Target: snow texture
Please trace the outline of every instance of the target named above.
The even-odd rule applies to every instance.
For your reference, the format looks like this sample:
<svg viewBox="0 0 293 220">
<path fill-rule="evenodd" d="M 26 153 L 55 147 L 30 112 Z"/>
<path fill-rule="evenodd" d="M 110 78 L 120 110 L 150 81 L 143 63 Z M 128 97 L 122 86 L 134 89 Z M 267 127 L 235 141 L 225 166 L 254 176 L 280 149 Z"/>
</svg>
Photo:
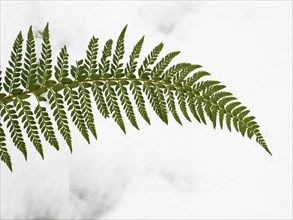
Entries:
<svg viewBox="0 0 293 220">
<path fill-rule="evenodd" d="M 14 170 L 12 174 L 2 163 L 1 168 L 1 219 L 185 219 L 292 219 L 292 213 L 292 1 L 205 1 L 159 2 L 153 1 L 125 2 L 111 1 L 1 1 L 1 65 L 2 71 L 6 67 L 14 39 L 20 29 L 26 35 L 28 29 L 31 24 L 36 34 L 43 29 L 48 21 L 50 25 L 51 41 L 55 58 L 62 45 L 67 45 L 71 63 L 84 57 L 88 42 L 92 35 L 99 37 L 100 49 L 108 37 L 116 40 L 123 27 L 128 24 L 126 35 L 126 59 L 137 41 L 145 34 L 145 42 L 142 52 L 143 57 L 158 43 L 165 42 L 164 53 L 180 50 L 180 55 L 176 62 L 184 61 L 201 64 L 205 70 L 213 74 L 211 78 L 221 81 L 256 117 L 273 155 L 269 156 L 257 143 L 236 133 L 218 129 L 214 130 L 211 124 L 204 126 L 196 122 L 190 123 L 184 120 L 184 126 L 179 125 L 172 119 L 167 127 L 152 113 L 150 114 L 152 126 L 148 126 L 140 117 L 139 121 L 140 131 L 135 130 L 128 122 L 126 136 L 111 119 L 105 120 L 95 110 L 98 140 L 91 139 L 91 146 L 87 145 L 75 128 L 72 130 L 74 147 L 72 155 L 63 141 L 59 153 L 47 144 L 44 147 L 45 160 L 43 161 L 32 146 L 28 146 L 28 163 L 8 139 L 8 148 L 13 160 Z M 37 38 L 38 52 L 41 40 Z"/>
</svg>

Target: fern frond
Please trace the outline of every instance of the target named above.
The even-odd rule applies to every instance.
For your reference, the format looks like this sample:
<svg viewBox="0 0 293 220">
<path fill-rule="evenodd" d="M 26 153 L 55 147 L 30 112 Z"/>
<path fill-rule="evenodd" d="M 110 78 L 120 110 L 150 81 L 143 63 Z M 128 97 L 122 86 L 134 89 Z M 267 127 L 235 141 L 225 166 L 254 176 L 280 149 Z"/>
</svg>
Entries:
<svg viewBox="0 0 293 220">
<path fill-rule="evenodd" d="M 161 76 L 165 69 L 170 63 L 180 52 L 178 51 L 174 52 L 172 52 L 168 54 L 155 65 L 157 66 L 155 66 L 150 74 L 151 74 L 151 78 L 155 81 L 161 80 Z"/>
<path fill-rule="evenodd" d="M 94 82 L 92 85 L 92 90 L 96 104 L 97 107 L 101 114 L 104 118 L 108 118 L 110 114 L 107 106 L 103 89 L 104 85 L 104 83 L 102 82 Z"/>
<path fill-rule="evenodd" d="M 35 49 L 35 42 L 33 33 L 32 28 L 32 26 L 30 26 L 27 37 L 26 48 L 25 56 L 24 61 L 24 67 L 22 71 L 22 77 L 21 81 L 22 85 L 25 89 L 34 89 L 36 85 L 37 79 L 37 73 L 36 75 L 37 69 L 37 61 Z"/>
<path fill-rule="evenodd" d="M 144 59 L 143 63 L 140 67 L 138 71 L 138 76 L 142 79 L 149 79 L 149 76 L 151 72 L 151 69 L 148 67 L 153 64 L 154 64 L 163 48 L 163 43 L 161 43 L 155 47 L 148 56 Z"/>
<path fill-rule="evenodd" d="M 68 60 L 69 54 L 67 53 L 67 49 L 65 45 L 61 50 L 58 57 L 57 58 L 57 66 L 55 66 L 55 78 L 56 78 L 58 82 L 64 82 L 64 78 L 65 80 L 67 76 L 68 78 L 69 73 L 68 72 L 69 65 L 68 67 Z"/>
<path fill-rule="evenodd" d="M 87 79 L 88 77 L 90 78 L 94 75 L 96 75 L 98 71 L 97 68 L 97 63 L 98 45 L 98 38 L 96 38 L 93 36 L 90 41 L 88 46 L 88 50 L 86 51 L 87 55 L 86 59 L 85 60 L 85 71 Z"/>
<path fill-rule="evenodd" d="M 204 80 L 211 74 L 201 69 L 201 65 L 184 62 L 170 65 L 179 52 L 167 53 L 161 60 L 157 60 L 163 48 L 163 43 L 158 44 L 143 60 L 142 64 L 138 65 L 138 61 L 142 48 L 144 36 L 137 42 L 130 54 L 128 62 L 124 65 L 123 60 L 125 51 L 124 40 L 127 26 L 124 27 L 118 38 L 112 54 L 113 40 L 109 39 L 105 44 L 98 62 L 98 38 L 92 37 L 88 45 L 85 58 L 77 61 L 74 65 L 69 65 L 69 55 L 65 46 L 60 50 L 57 61 L 52 71 L 52 52 L 49 33 L 49 23 L 43 30 L 41 57 L 37 63 L 34 34 L 31 26 L 28 30 L 25 53 L 22 52 L 23 40 L 21 32 L 17 35 L 4 76 L 4 78 L 0 69 L 0 158 L 12 171 L 12 164 L 5 141 L 5 132 L 2 128 L 2 121 L 6 124 L 13 143 L 23 154 L 27 160 L 26 145 L 21 130 L 25 130 L 30 140 L 43 158 L 43 148 L 39 132 L 44 135 L 46 141 L 55 148 L 59 150 L 59 143 L 54 131 L 53 121 L 46 107 L 41 106 L 41 102 L 49 102 L 54 120 L 61 135 L 72 152 L 72 139 L 68 121 L 68 114 L 65 108 L 65 102 L 74 124 L 89 144 L 89 132 L 97 139 L 94 114 L 92 110 L 91 91 L 98 110 L 104 118 L 112 117 L 125 134 L 126 129 L 121 110 L 122 108 L 126 114 L 127 119 L 135 128 L 139 129 L 135 112 L 135 107 L 145 121 L 150 124 L 145 97 L 156 114 L 164 123 L 169 124 L 168 112 L 170 112 L 175 120 L 181 125 L 180 113 L 189 121 L 191 121 L 190 114 L 200 123 L 207 124 L 209 119 L 214 128 L 219 127 L 223 129 L 225 124 L 229 131 L 233 130 L 249 138 L 255 137 L 257 142 L 270 154 L 270 152 L 254 116 L 250 116 L 250 111 L 229 92 L 225 91 L 226 87 L 216 80 Z M 37 104 L 33 112 L 28 98 L 36 98 Z"/>
<path fill-rule="evenodd" d="M 126 133 L 125 125 L 123 120 L 118 101 L 117 95 L 113 87 L 114 85 L 116 88 L 117 84 L 117 83 L 113 81 L 106 81 L 104 87 L 106 99 L 109 109 L 115 122 L 117 123 L 124 133 Z"/>
<path fill-rule="evenodd" d="M 39 61 L 38 75 L 38 79 L 41 85 L 45 86 L 46 85 L 47 85 L 52 75 L 52 58 L 51 60 L 52 55 L 52 51 L 50 42 L 49 37 L 49 24 L 47 23 L 42 33 L 43 39 L 42 47 L 41 58 Z"/>
<path fill-rule="evenodd" d="M 191 120 L 189 116 L 187 111 L 186 98 L 186 94 L 182 89 L 178 89 L 177 91 L 176 89 L 176 94 L 180 108 L 181 111 L 184 117 L 189 121 L 191 121 Z"/>
<path fill-rule="evenodd" d="M 45 140 L 49 142 L 52 146 L 56 148 L 56 150 L 59 150 L 59 144 L 54 132 L 53 125 L 46 108 L 41 106 L 39 102 L 35 109 L 34 113 L 36 116 L 36 118 L 38 121 L 39 126 L 42 133 L 44 134 Z"/>
<path fill-rule="evenodd" d="M 164 72 L 162 78 L 165 83 L 169 83 L 173 82 L 171 80 L 177 73 L 178 75 L 181 70 L 186 64 L 187 63 L 180 63 L 175 65 L 174 65 L 170 67 L 167 71 Z"/>
<path fill-rule="evenodd" d="M 21 70 L 22 62 L 21 64 L 22 58 L 22 47 L 23 39 L 22 34 L 23 33 L 19 32 L 13 46 L 13 50 L 11 53 L 9 64 L 10 67 L 6 67 L 5 78 L 5 82 L 3 85 L 6 92 L 10 94 L 18 94 L 22 92 L 22 89 L 19 88 L 20 84 L 20 78 Z"/>
<path fill-rule="evenodd" d="M 17 148 L 17 149 L 21 151 L 25 158 L 26 161 L 27 159 L 27 152 L 26 147 L 21 130 L 21 128 L 17 119 L 18 117 L 16 112 L 13 106 L 9 104 L 6 105 L 6 104 L 1 103 L 1 118 L 2 116 L 5 123 L 7 120 L 7 127 L 10 133 L 12 141 Z"/>
<path fill-rule="evenodd" d="M 124 76 L 122 67 L 123 65 L 124 64 L 119 62 L 122 60 L 125 51 L 124 50 L 124 42 L 125 34 L 127 26 L 127 24 L 123 29 L 117 41 L 116 46 L 115 53 L 113 54 L 113 58 L 111 66 L 111 68 L 110 72 L 111 76 L 119 78 Z"/>
<path fill-rule="evenodd" d="M 77 92 L 71 88 L 70 88 L 67 86 L 64 90 L 64 95 L 66 102 L 67 100 L 68 109 L 71 113 L 71 117 L 73 122 L 77 127 L 80 132 L 88 143 L 90 143 L 88 132 L 85 122 L 84 117 L 82 112 L 82 108 L 79 102 L 79 97 Z"/>
<path fill-rule="evenodd" d="M 112 75 L 109 73 L 108 72 L 110 68 L 110 58 L 112 54 L 112 46 L 113 42 L 110 38 L 105 44 L 103 50 L 101 60 L 99 64 L 98 63 L 99 69 L 99 75 L 102 77 L 108 78 Z"/>
<path fill-rule="evenodd" d="M 52 89 L 51 88 L 48 92 L 48 97 L 50 106 L 53 113 L 54 118 L 57 124 L 58 129 L 69 147 L 71 152 L 72 152 L 72 140 L 69 127 L 68 125 L 68 121 L 66 113 L 64 109 L 64 107 L 63 96 L 57 92 Z"/>
<path fill-rule="evenodd" d="M 120 99 L 120 100 L 128 118 L 131 123 L 135 128 L 139 130 L 139 127 L 138 127 L 136 118 L 134 112 L 132 104 L 129 98 L 128 92 L 126 87 L 124 87 L 130 83 L 126 81 L 119 81 L 117 85 L 117 94 L 119 95 Z"/>
<path fill-rule="evenodd" d="M 192 92 L 188 92 L 187 95 L 187 100 L 188 106 L 192 114 L 196 120 L 200 123 L 201 123 L 201 120 L 198 114 L 198 112 L 196 106 L 196 98 Z M 205 123 L 205 120 L 202 121 Z"/>
<path fill-rule="evenodd" d="M 196 69 L 200 68 L 202 66 L 198 65 L 196 65 L 185 63 L 187 64 L 183 64 L 181 68 L 181 71 L 176 74 L 175 75 L 173 78 L 173 83 L 176 84 L 180 85 L 188 75 L 189 74 Z"/>
<path fill-rule="evenodd" d="M 164 123 L 168 124 L 167 110 L 166 103 L 164 96 L 164 94 L 162 90 L 164 87 L 162 89 L 162 85 L 158 85 L 151 82 L 145 82 L 143 85 L 143 90 L 145 93 L 152 107 L 155 112 Z"/>
<path fill-rule="evenodd" d="M 4 131 L 2 128 L 2 124 L 0 121 L 0 160 L 4 162 L 8 167 L 10 170 L 11 172 L 12 170 L 12 165 L 10 156 L 6 147 L 6 141 Z"/>
<path fill-rule="evenodd" d="M 22 119 L 21 120 L 23 124 L 27 134 L 30 140 L 33 144 L 43 159 L 44 159 L 43 149 L 39 135 L 38 129 L 36 125 L 36 121 L 34 118 L 33 112 L 32 112 L 30 108 L 30 104 L 28 101 L 20 99 L 21 98 L 16 98 L 14 101 L 14 106 L 16 106 L 16 110 L 18 111 L 18 117 Z"/>
<path fill-rule="evenodd" d="M 147 111 L 145 105 L 145 101 L 143 96 L 141 87 L 139 87 L 143 84 L 137 80 L 133 80 L 130 84 L 130 89 L 134 97 L 135 102 L 138 108 L 138 110 L 141 115 L 145 121 L 149 124 L 150 124 L 150 119 L 149 119 Z"/>
<path fill-rule="evenodd" d="M 158 97 L 155 92 L 154 84 L 150 82 L 147 82 L 143 84 L 143 90 L 146 95 L 148 99 L 150 104 L 154 111 L 160 119 L 164 122 L 164 119 L 161 113 Z"/>
<path fill-rule="evenodd" d="M 71 71 L 70 71 L 73 78 L 78 81 L 79 80 L 85 80 L 83 79 L 87 78 L 85 74 L 84 67 L 83 62 L 84 64 L 83 60 L 78 60 L 80 61 L 76 61 L 76 66 L 71 65 Z M 78 86 L 78 85 L 79 84 L 75 85 Z"/>
<path fill-rule="evenodd" d="M 199 93 L 204 93 L 214 86 L 220 84 L 220 82 L 219 81 L 211 80 L 205 80 L 207 81 L 202 81 L 198 83 L 193 86 L 193 89 Z"/>
<path fill-rule="evenodd" d="M 166 86 L 165 91 L 167 98 L 166 102 L 167 101 L 169 111 L 171 112 L 175 120 L 181 125 L 182 125 L 182 123 L 178 114 L 176 107 L 175 98 L 174 93 L 172 89 L 168 87 L 167 88 Z"/>
<path fill-rule="evenodd" d="M 139 41 L 134 47 L 132 53 L 131 53 L 129 62 L 126 65 L 126 67 L 124 71 L 124 75 L 129 78 L 136 78 L 136 76 L 134 74 L 136 70 L 137 65 L 137 61 L 136 63 L 135 59 L 139 58 L 139 57 L 142 47 L 144 41 L 144 37 L 142 37 Z"/>
<path fill-rule="evenodd" d="M 209 76 L 211 74 L 205 71 L 199 71 L 195 73 L 193 74 L 195 75 L 193 75 L 188 78 L 184 80 L 184 85 L 192 87 L 190 86 L 192 86 L 200 79 L 205 76 Z"/>
<path fill-rule="evenodd" d="M 81 103 L 81 108 L 86 124 L 88 128 L 96 139 L 97 139 L 97 135 L 94 121 L 94 117 L 92 111 L 91 101 L 90 98 L 90 94 L 87 88 L 91 86 L 92 85 L 88 83 L 84 83 L 80 85 L 78 89 L 79 95 L 80 105 Z"/>
<path fill-rule="evenodd" d="M 162 120 L 167 124 L 168 124 L 168 120 L 167 107 L 166 101 L 164 95 L 163 88 L 164 90 L 165 86 L 161 84 L 156 84 L 154 87 L 155 96 L 157 96 L 159 109 L 161 117 Z"/>
<path fill-rule="evenodd" d="M 206 121 L 203 108 L 203 101 L 202 97 L 197 97 L 196 100 L 195 105 L 196 103 L 196 108 L 199 115 L 201 121 L 205 124 L 207 124 Z"/>
</svg>

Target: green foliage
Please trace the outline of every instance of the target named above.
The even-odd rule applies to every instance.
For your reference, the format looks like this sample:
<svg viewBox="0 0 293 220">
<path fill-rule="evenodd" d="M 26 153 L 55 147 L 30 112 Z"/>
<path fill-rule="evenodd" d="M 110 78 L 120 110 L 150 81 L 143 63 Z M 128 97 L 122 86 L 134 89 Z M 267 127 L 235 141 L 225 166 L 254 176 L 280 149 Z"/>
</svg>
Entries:
<svg viewBox="0 0 293 220">
<path fill-rule="evenodd" d="M 94 122 L 94 116 L 93 116 L 91 103 L 89 89 L 88 91 L 87 86 L 89 87 L 92 85 L 88 83 L 81 83 L 78 89 L 80 103 L 82 107 L 81 107 L 86 124 L 89 130 L 92 132 L 93 136 L 97 139 L 97 137 L 96 130 Z"/>
<path fill-rule="evenodd" d="M 71 88 L 67 86 L 64 90 L 64 92 L 65 100 L 67 101 L 68 109 L 71 113 L 72 120 L 76 126 L 88 143 L 90 142 L 88 133 L 85 122 L 82 112 L 82 108 L 80 104 L 78 95 L 77 91 L 76 91 Z"/>
<path fill-rule="evenodd" d="M 107 104 L 109 107 L 109 109 L 115 122 L 117 123 L 124 133 L 126 133 L 125 125 L 123 120 L 122 116 L 118 102 L 118 100 L 116 92 L 114 88 L 117 86 L 117 82 L 113 81 L 107 81 L 104 86 L 103 88 L 105 91 L 105 93 Z"/>
<path fill-rule="evenodd" d="M 42 157 L 43 158 L 44 158 L 42 145 L 41 142 L 39 135 L 38 129 L 36 125 L 36 121 L 33 116 L 33 113 L 30 108 L 30 104 L 28 101 L 20 99 L 18 96 L 15 100 L 14 98 L 14 106 L 16 106 L 16 110 L 18 111 L 18 117 L 21 118 L 22 123 L 23 121 L 24 129 L 25 129 L 30 140 L 32 142 L 36 149 Z"/>
<path fill-rule="evenodd" d="M 85 72 L 87 77 L 91 78 L 92 76 L 97 74 L 97 63 L 98 45 L 98 38 L 96 38 L 93 36 L 88 46 L 87 55 L 85 61 Z"/>
<path fill-rule="evenodd" d="M 21 81 L 22 85 L 25 89 L 33 89 L 33 87 L 36 83 L 37 79 L 37 73 L 36 75 L 37 69 L 37 60 L 35 50 L 35 44 L 34 37 L 32 29 L 32 25 L 29 29 L 27 39 L 26 47 L 26 51 L 24 61 L 24 67 L 22 71 L 21 77 L 22 77 Z"/>
<path fill-rule="evenodd" d="M 36 107 L 34 112 L 38 121 L 38 122 L 40 129 L 44 136 L 46 141 L 48 141 L 52 146 L 56 148 L 56 150 L 59 150 L 59 144 L 55 135 L 55 133 L 52 125 L 53 125 L 46 108 L 41 106 L 40 103 L 36 106 Z"/>
<path fill-rule="evenodd" d="M 122 67 L 123 65 L 124 64 L 119 62 L 123 59 L 124 51 L 124 39 L 127 26 L 125 26 L 120 35 L 118 38 L 116 45 L 115 53 L 113 54 L 113 58 L 111 66 L 111 70 L 110 72 L 111 76 L 116 78 L 120 78 L 124 76 Z"/>
<path fill-rule="evenodd" d="M 71 152 L 72 150 L 72 140 L 69 127 L 68 125 L 68 121 L 67 116 L 65 110 L 64 103 L 64 99 L 62 95 L 52 89 L 51 88 L 48 92 L 48 97 L 50 106 L 53 113 L 54 118 L 57 124 L 58 129 L 66 142 L 70 149 Z"/>
<path fill-rule="evenodd" d="M 101 114 L 104 118 L 108 118 L 110 113 L 109 112 L 105 99 L 104 90 L 103 92 L 104 83 L 102 82 L 93 82 L 92 85 L 92 90 L 96 104 L 97 107 Z"/>
<path fill-rule="evenodd" d="M 41 85 L 44 86 L 48 84 L 49 84 L 48 81 L 51 77 L 52 75 L 52 61 L 51 56 L 52 58 L 52 52 L 49 37 L 49 24 L 47 24 L 43 31 L 43 41 L 42 46 L 41 59 L 39 60 L 38 73 L 38 80 Z"/>
<path fill-rule="evenodd" d="M 93 36 L 89 42 L 85 57 L 69 67 L 69 55 L 65 45 L 61 50 L 58 56 L 56 65 L 52 69 L 52 53 L 49 34 L 49 25 L 47 24 L 43 32 L 43 38 L 41 56 L 38 60 L 35 50 L 35 42 L 32 27 L 29 28 L 26 41 L 26 51 L 22 54 L 23 40 L 21 32 L 17 35 L 5 73 L 3 78 L 0 70 L 0 158 L 12 172 L 12 163 L 6 145 L 6 131 L 2 128 L 3 122 L 7 128 L 13 143 L 23 154 L 27 160 L 26 144 L 23 137 L 23 130 L 40 155 L 44 157 L 40 134 L 42 134 L 47 142 L 59 151 L 59 146 L 52 119 L 43 103 L 48 103 L 58 130 L 72 152 L 72 139 L 68 120 L 69 114 L 75 126 L 89 144 L 90 142 L 90 132 L 97 139 L 97 133 L 94 120 L 91 94 L 98 110 L 104 118 L 112 117 L 125 134 L 126 128 L 123 117 L 124 113 L 128 120 L 135 128 L 139 129 L 137 121 L 136 110 L 149 125 L 150 121 L 147 110 L 146 97 L 152 109 L 164 123 L 169 124 L 169 111 L 177 123 L 182 124 L 181 114 L 190 122 L 192 116 L 200 123 L 207 124 L 209 119 L 214 128 L 218 126 L 223 129 L 225 124 L 229 131 L 235 130 L 243 136 L 256 137 L 256 141 L 271 155 L 254 116 L 249 115 L 250 111 L 237 100 L 230 92 L 224 91 L 225 86 L 218 81 L 212 80 L 203 80 L 209 73 L 201 69 L 201 65 L 186 63 L 180 63 L 168 67 L 173 59 L 178 55 L 179 51 L 169 53 L 156 63 L 163 48 L 162 43 L 155 47 L 145 58 L 139 68 L 137 60 L 140 56 L 144 40 L 144 36 L 137 42 L 129 56 L 129 60 L 124 65 L 123 60 L 125 52 L 124 40 L 127 26 L 123 29 L 116 42 L 114 51 L 112 52 L 113 43 L 111 39 L 105 42 L 100 59 L 98 63 L 98 38 Z M 34 108 L 31 99 L 37 101 Z"/>
<path fill-rule="evenodd" d="M 9 94 L 14 94 L 22 91 L 19 89 L 20 83 L 20 78 L 22 62 L 22 47 L 23 39 L 22 34 L 23 33 L 19 32 L 13 46 L 13 49 L 11 53 L 10 61 L 8 62 L 10 67 L 7 67 L 6 70 L 5 80 L 4 87 L 5 91 Z"/>
<path fill-rule="evenodd" d="M 26 147 L 21 130 L 21 128 L 17 119 L 18 117 L 14 106 L 9 104 L 5 104 L 1 103 L 1 117 L 2 117 L 4 122 L 7 122 L 7 127 L 9 131 L 11 138 L 15 146 L 21 151 L 25 158 L 26 161 L 27 159 L 27 152 Z"/>
<path fill-rule="evenodd" d="M 8 167 L 12 172 L 12 165 L 10 156 L 7 149 L 6 148 L 6 141 L 4 131 L 2 128 L 2 124 L 0 122 L 0 157 L 1 161 L 3 161 Z"/>
<path fill-rule="evenodd" d="M 68 60 L 69 54 L 67 53 L 67 49 L 65 45 L 61 50 L 59 56 L 57 58 L 57 66 L 55 66 L 55 77 L 58 82 L 61 82 L 65 80 L 68 75 Z"/>
</svg>

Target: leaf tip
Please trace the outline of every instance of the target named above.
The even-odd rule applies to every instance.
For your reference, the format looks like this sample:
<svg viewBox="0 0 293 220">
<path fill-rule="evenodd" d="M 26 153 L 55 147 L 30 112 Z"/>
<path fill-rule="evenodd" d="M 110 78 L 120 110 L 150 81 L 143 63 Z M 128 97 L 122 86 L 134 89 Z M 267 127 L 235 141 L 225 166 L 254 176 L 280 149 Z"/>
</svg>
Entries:
<svg viewBox="0 0 293 220">
<path fill-rule="evenodd" d="M 264 147 L 264 148 L 267 152 L 268 154 L 269 152 L 270 156 L 273 156 L 271 152 L 268 147 Z"/>
</svg>

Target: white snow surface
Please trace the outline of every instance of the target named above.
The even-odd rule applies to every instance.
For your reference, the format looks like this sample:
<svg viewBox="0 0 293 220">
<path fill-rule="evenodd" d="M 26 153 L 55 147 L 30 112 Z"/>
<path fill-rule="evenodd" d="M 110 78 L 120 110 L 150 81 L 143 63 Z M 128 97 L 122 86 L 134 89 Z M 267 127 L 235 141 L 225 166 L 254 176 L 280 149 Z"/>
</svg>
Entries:
<svg viewBox="0 0 293 220">
<path fill-rule="evenodd" d="M 175 62 L 185 61 L 202 65 L 204 69 L 212 74 L 210 78 L 221 81 L 256 117 L 273 156 L 266 153 L 256 142 L 226 129 L 213 129 L 210 122 L 207 127 L 194 121 L 190 123 L 182 118 L 184 125 L 180 126 L 171 117 L 168 127 L 148 108 L 151 120 L 150 127 L 138 116 L 139 132 L 126 121 L 127 135 L 123 134 L 117 125 L 110 119 L 104 120 L 95 109 L 98 140 L 92 139 L 89 146 L 72 124 L 73 148 L 72 155 L 59 134 L 61 148 L 58 152 L 46 143 L 44 147 L 45 161 L 41 158 L 31 144 L 28 145 L 28 162 L 13 145 L 11 140 L 7 136 L 7 146 L 12 158 L 14 171 L 11 173 L 5 165 L 1 163 L 1 219 L 292 219 L 292 1 L 284 1 L 155 1 L 1 1 L 1 69 L 5 71 L 14 39 L 20 30 L 26 38 L 28 27 L 32 25 L 35 33 L 42 30 L 49 21 L 54 65 L 61 46 L 67 45 L 71 64 L 84 57 L 88 42 L 93 35 L 99 38 L 100 51 L 107 39 L 112 38 L 115 42 L 123 27 L 128 24 L 125 41 L 126 51 L 124 60 L 127 60 L 135 43 L 145 34 L 145 41 L 142 52 L 142 57 L 146 56 L 152 48 L 162 41 L 165 46 L 161 57 L 171 51 L 180 50 L 181 54 L 176 58 Z M 36 38 L 37 48 L 39 53 L 41 40 Z"/>
</svg>

